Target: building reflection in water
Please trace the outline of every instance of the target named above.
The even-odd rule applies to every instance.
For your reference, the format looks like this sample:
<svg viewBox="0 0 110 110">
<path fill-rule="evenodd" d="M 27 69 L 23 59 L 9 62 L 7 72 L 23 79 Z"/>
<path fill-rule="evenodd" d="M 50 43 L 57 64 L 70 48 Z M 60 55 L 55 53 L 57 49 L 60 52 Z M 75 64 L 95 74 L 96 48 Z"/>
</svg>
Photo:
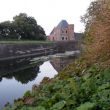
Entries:
<svg viewBox="0 0 110 110">
<path fill-rule="evenodd" d="M 50 61 L 52 65 L 56 70 L 57 71 L 59 72 L 60 71 L 64 68 L 69 64 L 70 64 L 74 61 L 75 57 L 55 57 L 57 58 L 52 58 Z"/>
</svg>

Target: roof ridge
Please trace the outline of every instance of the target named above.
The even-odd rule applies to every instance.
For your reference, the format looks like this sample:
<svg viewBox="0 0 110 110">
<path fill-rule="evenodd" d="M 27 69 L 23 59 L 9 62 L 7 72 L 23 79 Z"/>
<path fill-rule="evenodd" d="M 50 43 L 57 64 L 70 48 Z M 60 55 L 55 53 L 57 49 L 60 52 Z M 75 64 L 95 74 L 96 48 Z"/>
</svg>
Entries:
<svg viewBox="0 0 110 110">
<path fill-rule="evenodd" d="M 66 20 L 61 20 L 59 24 L 56 26 L 59 28 L 67 28 L 69 24 L 68 23 Z"/>
</svg>

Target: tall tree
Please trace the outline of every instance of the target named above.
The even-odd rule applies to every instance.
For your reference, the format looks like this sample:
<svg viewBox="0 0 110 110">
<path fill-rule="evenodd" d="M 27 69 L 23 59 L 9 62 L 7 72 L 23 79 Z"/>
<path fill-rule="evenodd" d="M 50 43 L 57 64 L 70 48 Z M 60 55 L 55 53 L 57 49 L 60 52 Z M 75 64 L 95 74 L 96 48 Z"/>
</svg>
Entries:
<svg viewBox="0 0 110 110">
<path fill-rule="evenodd" d="M 85 30 L 87 42 L 89 41 L 89 45 L 87 45 L 88 51 L 89 55 L 88 53 L 88 58 L 91 58 L 91 61 L 95 61 L 100 58 L 101 62 L 102 60 L 106 61 L 110 60 L 109 57 L 110 59 L 110 30 L 109 32 L 110 28 L 110 0 L 96 0 L 92 2 L 89 7 L 86 14 L 84 15 L 82 21 L 83 19 L 83 21 L 86 25 L 86 30 Z"/>
<path fill-rule="evenodd" d="M 2 22 L 0 25 L 0 38 L 3 39 L 17 39 L 18 36 L 16 34 L 16 30 L 12 23 L 9 21 L 4 21 L 6 22 Z"/>
<path fill-rule="evenodd" d="M 13 22 L 17 28 L 17 31 L 20 35 L 22 40 L 23 39 L 32 39 L 41 40 L 45 40 L 45 33 L 42 27 L 42 31 L 40 27 L 39 29 L 40 26 L 38 26 L 36 21 L 33 17 L 29 17 L 24 13 L 20 13 L 19 15 L 14 17 L 13 20 Z M 42 36 L 43 33 L 43 39 L 40 39 Z"/>
<path fill-rule="evenodd" d="M 0 39 L 18 39 L 33 40 L 45 40 L 46 38 L 45 32 L 43 28 L 39 25 L 38 26 L 36 21 L 33 17 L 29 16 L 26 16 L 28 15 L 24 13 L 20 13 L 20 14 L 14 17 L 13 16 L 13 20 L 12 22 L 8 21 L 7 21 L 0 23 Z"/>
</svg>

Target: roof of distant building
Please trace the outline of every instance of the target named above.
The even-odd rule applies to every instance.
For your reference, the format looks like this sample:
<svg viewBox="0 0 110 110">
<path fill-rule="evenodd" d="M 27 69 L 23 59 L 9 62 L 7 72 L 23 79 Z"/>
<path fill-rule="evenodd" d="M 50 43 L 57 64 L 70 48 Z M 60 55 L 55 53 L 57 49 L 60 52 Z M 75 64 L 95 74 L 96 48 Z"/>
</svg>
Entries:
<svg viewBox="0 0 110 110">
<path fill-rule="evenodd" d="M 60 28 L 67 28 L 68 26 L 68 22 L 66 20 L 62 20 L 58 25 L 57 27 Z"/>
<path fill-rule="evenodd" d="M 50 34 L 53 34 L 54 32 L 55 27 L 54 27 Z"/>
<path fill-rule="evenodd" d="M 61 20 L 59 24 L 58 24 L 56 28 L 58 28 L 62 29 L 67 28 L 69 24 L 68 23 L 66 20 Z M 50 34 L 53 34 L 54 32 L 55 27 L 54 27 Z"/>
</svg>

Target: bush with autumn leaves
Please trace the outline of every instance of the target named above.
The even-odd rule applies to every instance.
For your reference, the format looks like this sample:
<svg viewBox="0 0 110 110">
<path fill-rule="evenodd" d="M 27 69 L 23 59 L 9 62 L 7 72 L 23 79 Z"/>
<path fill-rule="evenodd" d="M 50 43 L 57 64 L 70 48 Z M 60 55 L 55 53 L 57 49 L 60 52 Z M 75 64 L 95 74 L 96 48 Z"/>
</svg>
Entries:
<svg viewBox="0 0 110 110">
<path fill-rule="evenodd" d="M 87 48 L 86 49 L 86 55 L 85 55 L 89 62 L 93 63 L 95 62 L 99 63 L 104 66 L 106 65 L 106 66 L 110 64 L 110 0 L 96 0 L 92 2 L 89 7 L 86 14 L 82 17 L 82 21 L 84 22 L 86 27 L 85 32 L 86 37 L 85 38 L 85 43 Z"/>
</svg>

